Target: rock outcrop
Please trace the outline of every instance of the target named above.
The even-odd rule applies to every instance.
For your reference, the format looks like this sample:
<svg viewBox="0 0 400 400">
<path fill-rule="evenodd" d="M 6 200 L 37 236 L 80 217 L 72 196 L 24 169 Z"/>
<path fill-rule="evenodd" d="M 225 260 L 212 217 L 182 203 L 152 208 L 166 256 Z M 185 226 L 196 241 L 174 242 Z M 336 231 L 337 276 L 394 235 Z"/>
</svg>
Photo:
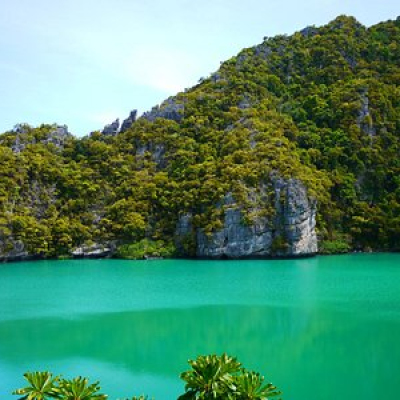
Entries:
<svg viewBox="0 0 400 400">
<path fill-rule="evenodd" d="M 155 106 L 149 111 L 144 113 L 141 118 L 146 119 L 151 122 L 158 118 L 162 118 L 172 120 L 178 122 L 182 121 L 184 109 L 184 104 L 178 103 L 176 98 L 171 97 L 165 101 L 159 106 Z"/>
<path fill-rule="evenodd" d="M 17 124 L 13 130 L 15 134 L 15 139 L 10 146 L 14 153 L 19 153 L 25 149 L 27 145 L 39 143 L 46 144 L 50 144 L 54 145 L 58 149 L 63 149 L 64 147 L 65 141 L 72 138 L 72 134 L 68 130 L 68 125 L 52 125 L 52 130 L 42 138 L 38 139 L 29 136 L 29 130 L 33 128 L 26 124 Z"/>
<path fill-rule="evenodd" d="M 151 154 L 151 159 L 156 165 L 158 169 L 166 168 L 166 158 L 165 160 L 166 148 L 163 143 L 158 143 L 148 142 L 146 143 L 137 143 L 136 156 L 137 161 L 139 167 L 141 161 L 145 156 L 146 152 Z"/>
<path fill-rule="evenodd" d="M 376 132 L 375 128 L 374 128 L 372 119 L 370 111 L 369 104 L 368 89 L 361 90 L 360 97 L 361 105 L 357 119 L 357 124 L 360 129 L 367 135 L 371 136 L 375 136 Z"/>
<path fill-rule="evenodd" d="M 51 131 L 47 138 L 42 141 L 42 143 L 47 144 L 51 143 L 57 147 L 58 148 L 63 148 L 64 144 L 67 139 L 72 138 L 72 134 L 68 131 L 68 126 L 66 125 L 56 125 L 53 131 Z"/>
<path fill-rule="evenodd" d="M 218 258 L 222 257 L 235 258 L 265 256 L 271 255 L 270 249 L 272 244 L 273 234 L 266 218 L 261 218 L 250 225 L 243 224 L 243 217 L 241 211 L 235 205 L 231 208 L 228 208 L 225 212 L 224 223 L 224 227 L 220 230 L 214 233 L 209 237 L 201 230 L 197 230 L 197 256 L 204 257 Z"/>
<path fill-rule="evenodd" d="M 7 238 L 6 242 L 0 239 L 0 262 L 28 260 L 42 258 L 40 255 L 34 255 L 29 252 L 22 241 L 11 238 Z M 89 245 L 83 245 L 72 250 L 70 252 L 69 256 L 76 258 L 102 258 L 112 256 L 116 248 L 115 242 L 111 242 L 107 243 L 96 243 Z"/>
<path fill-rule="evenodd" d="M 102 134 L 105 135 L 114 136 L 118 134 L 120 125 L 119 119 L 116 119 L 115 121 L 110 124 L 105 126 L 102 131 Z"/>
<path fill-rule="evenodd" d="M 318 34 L 318 29 L 314 26 L 308 26 L 304 28 L 300 31 L 300 32 L 302 36 L 306 37 L 310 37 L 314 36 Z"/>
<path fill-rule="evenodd" d="M 308 198 L 306 187 L 300 181 L 293 179 L 285 180 L 279 179 L 274 182 L 275 208 L 274 216 L 268 218 L 264 216 L 255 217 L 250 223 L 244 222 L 244 217 L 241 207 L 236 203 L 231 194 L 226 195 L 222 205 L 224 209 L 223 228 L 208 235 L 201 229 L 194 229 L 191 223 L 191 214 L 184 214 L 178 221 L 176 232 L 176 241 L 178 249 L 183 253 L 190 253 L 188 243 L 191 243 L 193 254 L 198 257 L 217 258 L 225 257 L 230 258 L 312 255 L 318 251 L 317 238 L 315 230 L 316 220 L 316 201 Z"/>
<path fill-rule="evenodd" d="M 280 180 L 275 183 L 275 191 L 277 214 L 277 232 L 281 226 L 281 236 L 285 239 L 288 246 L 286 252 L 289 256 L 312 254 L 318 252 L 318 245 L 316 231 L 315 232 L 317 205 L 316 200 L 308 198 L 307 191 L 304 185 L 298 180 L 291 179 L 287 181 Z M 283 192 L 283 200 L 278 201 L 278 197 Z"/>
<path fill-rule="evenodd" d="M 90 245 L 83 245 L 78 247 L 71 251 L 71 256 L 79 258 L 83 257 L 92 258 L 101 258 L 111 256 L 115 250 L 115 243 L 94 243 Z"/>
<path fill-rule="evenodd" d="M 132 125 L 132 124 L 136 122 L 137 114 L 137 110 L 135 109 L 131 111 L 129 117 L 123 121 L 122 125 L 121 126 L 120 133 L 122 133 L 129 129 Z"/>
</svg>

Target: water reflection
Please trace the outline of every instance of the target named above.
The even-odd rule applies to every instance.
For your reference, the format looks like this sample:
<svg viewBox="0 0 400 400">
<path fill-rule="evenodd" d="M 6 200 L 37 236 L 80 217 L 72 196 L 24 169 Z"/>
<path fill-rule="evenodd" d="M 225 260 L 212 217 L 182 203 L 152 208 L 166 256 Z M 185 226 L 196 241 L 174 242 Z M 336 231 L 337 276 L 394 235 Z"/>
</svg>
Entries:
<svg viewBox="0 0 400 400">
<path fill-rule="evenodd" d="M 336 399 L 341 387 L 346 387 L 346 398 L 373 399 L 377 383 L 387 399 L 395 398 L 394 393 L 400 389 L 400 382 L 396 381 L 400 358 L 400 351 L 397 342 L 400 332 L 399 322 L 382 321 L 373 325 L 369 319 L 321 308 L 309 308 L 231 305 L 212 305 L 183 309 L 161 309 L 87 315 L 74 319 L 44 318 L 0 322 L 0 374 L 3 382 L 0 394 L 6 396 L 27 369 L 50 369 L 57 373 L 65 372 L 87 375 L 102 381 L 103 389 L 113 396 L 126 396 L 141 392 L 157 395 L 157 399 L 174 399 L 183 388 L 177 376 L 187 367 L 186 360 L 200 354 L 225 351 L 237 356 L 247 366 L 264 373 L 285 391 L 285 399 Z"/>
</svg>

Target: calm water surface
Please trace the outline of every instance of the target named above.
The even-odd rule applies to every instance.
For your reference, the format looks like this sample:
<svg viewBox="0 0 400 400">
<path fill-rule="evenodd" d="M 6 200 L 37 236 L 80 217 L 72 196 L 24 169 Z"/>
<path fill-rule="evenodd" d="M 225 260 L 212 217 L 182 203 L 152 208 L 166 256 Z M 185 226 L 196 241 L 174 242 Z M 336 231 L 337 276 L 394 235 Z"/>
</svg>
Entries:
<svg viewBox="0 0 400 400">
<path fill-rule="evenodd" d="M 70 377 L 83 374 L 101 382 L 103 391 L 109 394 L 111 399 L 145 393 L 155 396 L 156 400 L 173 400 L 183 392 L 184 385 L 179 379 L 179 373 L 187 368 L 186 360 L 202 354 L 227 352 L 238 357 L 246 367 L 259 371 L 284 391 L 284 400 L 377 399 L 400 399 L 400 254 L 361 254 L 296 260 L 268 261 L 202 261 L 172 260 L 149 261 L 95 260 L 53 261 L 0 264 L 0 398 L 11 398 L 11 390 L 24 385 L 22 374 L 29 370 L 49 370 Z"/>
</svg>

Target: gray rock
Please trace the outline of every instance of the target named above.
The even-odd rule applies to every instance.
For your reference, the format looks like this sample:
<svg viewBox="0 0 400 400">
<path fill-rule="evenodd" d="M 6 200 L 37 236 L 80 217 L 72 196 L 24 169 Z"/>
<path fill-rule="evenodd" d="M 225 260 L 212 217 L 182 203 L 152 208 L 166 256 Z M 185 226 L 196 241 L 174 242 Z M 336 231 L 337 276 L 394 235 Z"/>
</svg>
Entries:
<svg viewBox="0 0 400 400">
<path fill-rule="evenodd" d="M 114 136 L 118 134 L 119 130 L 120 122 L 119 124 L 119 119 L 116 119 L 115 121 L 110 124 L 105 126 L 102 131 L 102 134 L 105 135 Z"/>
<path fill-rule="evenodd" d="M 120 131 L 122 133 L 129 129 L 136 120 L 137 116 L 137 110 L 135 109 L 131 111 L 129 117 L 123 121 Z"/>
<path fill-rule="evenodd" d="M 158 118 L 162 118 L 172 120 L 178 122 L 182 120 L 184 113 L 184 104 L 178 103 L 176 98 L 171 97 L 164 102 L 159 106 L 155 106 L 149 111 L 144 113 L 141 118 L 143 118 L 151 122 L 155 121 Z"/>
<path fill-rule="evenodd" d="M 225 210 L 224 227 L 219 231 L 214 233 L 210 238 L 201 230 L 197 230 L 197 255 L 201 257 L 207 257 L 218 258 L 222 257 L 237 258 L 259 256 L 268 256 L 272 241 L 272 233 L 268 226 L 268 221 L 264 218 L 260 218 L 253 224 L 247 227 L 243 222 L 242 211 L 236 206 Z"/>
<path fill-rule="evenodd" d="M 255 55 L 265 60 L 268 60 L 269 57 L 272 52 L 272 49 L 267 44 L 263 43 L 255 47 Z"/>
<path fill-rule="evenodd" d="M 90 245 L 85 245 L 78 247 L 71 251 L 71 255 L 75 257 L 79 257 L 98 258 L 110 256 L 115 250 L 115 244 L 110 242 L 105 244 L 103 243 L 94 243 Z"/>
<path fill-rule="evenodd" d="M 313 26 L 308 26 L 306 27 L 299 32 L 305 37 L 310 37 L 314 36 L 318 33 L 318 29 Z"/>
<path fill-rule="evenodd" d="M 46 137 L 40 140 L 40 143 L 46 144 L 50 144 L 54 145 L 58 149 L 64 149 L 65 141 L 71 138 L 73 134 L 69 133 L 67 125 L 57 125 L 53 125 L 53 130 L 48 133 Z M 37 142 L 35 138 L 28 138 L 27 134 L 29 133 L 30 126 L 26 124 L 20 124 L 15 126 L 13 130 L 16 134 L 14 142 L 11 144 L 11 148 L 15 153 L 19 153 L 25 149 L 27 145 L 31 144 L 35 144 Z"/>
<path fill-rule="evenodd" d="M 72 137 L 72 135 L 68 130 L 68 126 L 66 125 L 56 125 L 54 130 L 50 132 L 47 138 L 41 141 L 42 143 L 55 145 L 56 147 L 60 149 L 64 148 L 65 141 L 70 138 Z"/>
<path fill-rule="evenodd" d="M 236 60 L 236 68 L 239 72 L 241 70 L 243 66 L 249 58 L 252 58 L 248 54 L 242 51 L 237 57 Z"/>
<path fill-rule="evenodd" d="M 185 213 L 180 216 L 177 223 L 175 235 L 175 245 L 177 250 L 179 254 L 187 256 L 194 256 L 196 252 L 196 248 L 195 231 L 192 225 L 192 213 Z"/>
<path fill-rule="evenodd" d="M 252 103 L 250 98 L 248 94 L 246 92 L 244 95 L 243 93 L 242 99 L 239 101 L 238 106 L 241 109 L 247 109 L 251 107 L 252 107 Z"/>
<path fill-rule="evenodd" d="M 275 197 L 275 216 L 269 219 L 261 214 L 248 224 L 244 222 L 242 210 L 230 193 L 226 195 L 220 207 L 224 207 L 224 213 L 223 228 L 208 235 L 201 229 L 197 229 L 194 233 L 197 257 L 217 258 L 225 257 L 232 258 L 280 256 L 299 256 L 315 254 L 318 250 L 317 238 L 315 229 L 316 223 L 316 200 L 308 198 L 306 187 L 298 180 L 292 179 L 286 180 L 278 179 L 273 182 Z M 193 228 L 191 224 L 192 214 L 184 214 L 179 219 L 176 230 L 176 243 L 180 243 L 187 237 L 193 235 Z M 255 207 L 252 211 L 262 211 L 256 204 L 255 197 L 253 193 Z"/>
<path fill-rule="evenodd" d="M 225 80 L 222 76 L 220 72 L 216 72 L 212 74 L 211 74 L 210 78 L 213 83 L 217 83 L 221 81 Z"/>
<path fill-rule="evenodd" d="M 193 229 L 191 221 L 192 217 L 192 213 L 184 213 L 186 214 L 181 215 L 178 222 L 176 232 L 178 237 L 185 236 L 192 233 Z"/>
<path fill-rule="evenodd" d="M 287 255 L 299 255 L 312 254 L 318 252 L 318 246 L 316 233 L 315 229 L 316 225 L 316 212 L 317 204 L 315 199 L 309 199 L 307 195 L 307 191 L 304 185 L 298 180 L 290 179 L 287 181 L 278 181 L 275 186 L 276 202 L 280 203 L 277 210 L 277 232 L 282 228 L 282 236 L 286 239 L 288 246 Z M 285 192 L 285 199 L 283 203 L 277 198 L 282 190 Z M 278 225 L 279 223 L 283 223 L 282 225 Z"/>
<path fill-rule="evenodd" d="M 349 55 L 345 52 L 344 51 L 340 51 L 341 54 L 346 61 L 352 69 L 355 69 L 357 66 L 357 60 L 353 56 Z"/>
<path fill-rule="evenodd" d="M 158 168 L 163 168 L 167 165 L 165 157 L 166 149 L 165 145 L 162 143 L 155 143 L 151 142 L 143 143 L 137 142 L 136 157 L 137 161 L 143 158 L 146 152 L 151 153 L 151 158 Z"/>
<path fill-rule="evenodd" d="M 372 119 L 370 114 L 369 103 L 368 93 L 368 89 L 365 89 L 360 93 L 361 105 L 357 119 L 357 126 L 366 134 L 372 137 L 376 135 L 376 130 L 372 123 Z"/>
<path fill-rule="evenodd" d="M 22 141 L 21 139 L 20 132 L 17 132 L 17 134 L 15 138 L 15 141 L 12 143 L 11 148 L 14 153 L 19 153 L 25 149 L 27 143 L 24 143 L 23 139 Z"/>
</svg>

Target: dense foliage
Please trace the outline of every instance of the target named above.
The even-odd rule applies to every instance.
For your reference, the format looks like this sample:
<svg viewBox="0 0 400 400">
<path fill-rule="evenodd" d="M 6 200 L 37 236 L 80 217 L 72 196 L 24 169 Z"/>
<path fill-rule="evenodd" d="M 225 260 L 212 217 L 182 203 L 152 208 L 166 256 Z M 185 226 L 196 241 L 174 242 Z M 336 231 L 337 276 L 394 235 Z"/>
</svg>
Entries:
<svg viewBox="0 0 400 400">
<path fill-rule="evenodd" d="M 44 400 L 52 398 L 68 400 L 106 400 L 108 395 L 99 394 L 100 387 L 98 382 L 90 384 L 87 378 L 77 377 L 73 379 L 65 379 L 58 376 L 53 377 L 52 373 L 45 371 L 47 372 L 28 372 L 23 375 L 29 384 L 29 386 L 15 390 L 12 394 L 23 395 L 20 399 L 35 400 Z"/>
<path fill-rule="evenodd" d="M 178 400 L 193 400 L 202 399 L 206 400 L 219 399 L 244 400 L 266 400 L 281 394 L 272 383 L 264 384 L 264 377 L 258 373 L 241 368 L 241 363 L 234 358 L 224 354 L 220 356 L 213 355 L 205 356 L 200 356 L 195 360 L 188 361 L 192 369 L 181 374 L 181 378 L 186 382 L 185 389 L 185 393 L 178 398 Z"/>
<path fill-rule="evenodd" d="M 307 28 L 290 36 L 283 35 L 265 39 L 260 45 L 246 49 L 221 65 L 219 71 L 160 106 L 160 110 L 173 104 L 180 106 L 174 118 L 139 119 L 126 131 L 115 136 L 94 133 L 82 139 L 67 136 L 61 146 L 49 140 L 55 127 L 48 124 L 35 128 L 25 125 L 0 136 L 0 253 L 10 250 L 16 240 L 31 254 L 42 256 L 68 255 L 72 249 L 83 244 L 112 241 L 121 246 L 120 255 L 144 253 L 129 246 L 143 240 L 172 242 L 179 216 L 190 211 L 194 215 L 193 224 L 209 233 L 220 227 L 223 210 L 215 206 L 229 192 L 242 205 L 246 219 L 251 220 L 253 208 L 248 207 L 249 193 L 264 198 L 260 213 L 273 215 L 272 201 L 264 201 L 269 192 L 271 183 L 277 177 L 301 179 L 307 187 L 309 195 L 318 199 L 318 233 L 324 252 L 345 251 L 352 249 L 400 249 L 400 18 L 366 28 L 350 17 L 341 16 L 325 26 Z M 193 252 L 191 243 L 187 243 L 186 254 Z"/>
<path fill-rule="evenodd" d="M 166 244 L 163 240 L 151 241 L 147 239 L 143 239 L 138 242 L 131 244 L 123 244 L 118 247 L 116 254 L 117 257 L 127 259 L 138 259 L 166 257 L 170 257 L 174 256 L 176 251 L 175 247 L 172 243 Z"/>
<path fill-rule="evenodd" d="M 219 356 L 214 355 L 200 356 L 195 360 L 190 360 L 189 363 L 192 369 L 181 374 L 181 378 L 186 382 L 184 395 L 178 396 L 178 400 L 194 400 L 198 399 L 209 400 L 227 399 L 236 400 L 267 400 L 281 394 L 272 383 L 264 384 L 264 377 L 258 373 L 247 370 L 241 367 L 241 363 L 226 354 Z M 13 394 L 24 396 L 19 399 L 34 400 L 44 400 L 54 398 L 64 400 L 105 400 L 109 396 L 98 393 L 100 389 L 99 382 L 89 384 L 88 378 L 77 377 L 73 379 L 65 379 L 58 376 L 54 377 L 51 372 L 29 372 L 24 374 L 29 386 L 16 390 Z M 133 396 L 131 400 L 148 400 L 147 396 Z"/>
</svg>

